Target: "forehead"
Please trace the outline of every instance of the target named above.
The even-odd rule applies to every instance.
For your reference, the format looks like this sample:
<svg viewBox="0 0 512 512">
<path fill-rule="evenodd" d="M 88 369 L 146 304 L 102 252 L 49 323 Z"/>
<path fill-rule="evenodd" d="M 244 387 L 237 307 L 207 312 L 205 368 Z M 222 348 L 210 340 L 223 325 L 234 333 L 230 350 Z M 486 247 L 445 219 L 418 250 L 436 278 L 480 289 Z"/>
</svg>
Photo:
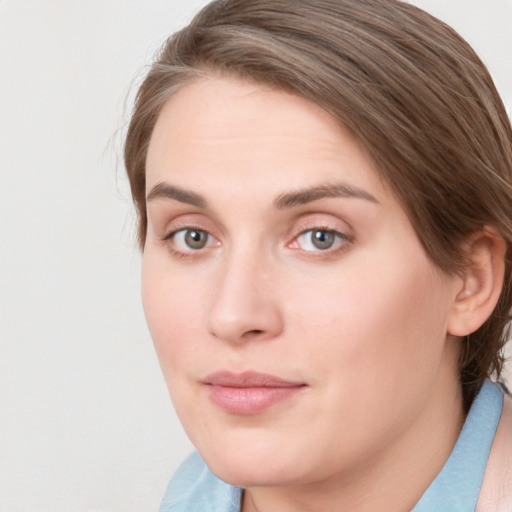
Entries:
<svg viewBox="0 0 512 512">
<path fill-rule="evenodd" d="M 250 183 L 256 186 L 258 182 L 283 188 L 313 186 L 318 182 L 348 181 L 356 186 L 385 192 L 383 183 L 371 162 L 351 136 L 340 125 L 336 119 L 316 104 L 304 98 L 262 85 L 228 78 L 203 79 L 183 87 L 165 104 L 156 123 L 150 143 L 147 160 L 147 189 L 164 180 L 169 180 L 187 187 L 200 187 L 203 180 L 226 181 L 236 184 L 243 190 Z"/>
</svg>

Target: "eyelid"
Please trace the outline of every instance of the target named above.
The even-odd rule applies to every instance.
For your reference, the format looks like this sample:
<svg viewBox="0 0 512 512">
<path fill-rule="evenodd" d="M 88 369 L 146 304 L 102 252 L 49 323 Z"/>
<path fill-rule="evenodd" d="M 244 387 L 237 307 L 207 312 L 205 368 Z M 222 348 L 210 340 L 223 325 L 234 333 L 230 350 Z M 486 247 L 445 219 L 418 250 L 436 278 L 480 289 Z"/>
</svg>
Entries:
<svg viewBox="0 0 512 512">
<path fill-rule="evenodd" d="M 290 237 L 296 237 L 305 232 L 311 230 L 322 230 L 336 232 L 352 240 L 354 230 L 351 224 L 337 215 L 327 212 L 307 212 L 296 219 L 291 230 Z"/>
<path fill-rule="evenodd" d="M 165 220 L 163 218 L 161 224 L 157 228 L 157 232 L 161 240 L 164 241 L 171 239 L 174 234 L 182 230 L 194 230 L 206 232 L 218 240 L 220 237 L 213 233 L 218 233 L 216 226 L 208 217 L 196 212 L 177 212 L 177 214 L 168 213 Z"/>
<path fill-rule="evenodd" d="M 181 226 L 173 226 L 171 229 L 167 230 L 165 235 L 163 236 L 162 240 L 165 241 L 172 239 L 176 234 L 177 233 L 181 231 L 191 230 L 195 230 L 204 232 L 209 233 L 206 229 L 194 225 L 188 224 L 187 225 Z"/>
</svg>

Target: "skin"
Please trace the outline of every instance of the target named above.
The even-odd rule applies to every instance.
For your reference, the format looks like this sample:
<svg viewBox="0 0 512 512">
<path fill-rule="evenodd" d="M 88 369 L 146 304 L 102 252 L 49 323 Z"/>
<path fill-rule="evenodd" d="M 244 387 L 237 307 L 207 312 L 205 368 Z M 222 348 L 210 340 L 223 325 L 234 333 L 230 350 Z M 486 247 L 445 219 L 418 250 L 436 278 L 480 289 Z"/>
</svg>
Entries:
<svg viewBox="0 0 512 512">
<path fill-rule="evenodd" d="M 455 443 L 464 419 L 460 387 L 457 376 L 458 341 L 450 330 L 461 318 L 456 304 L 464 291 L 464 279 L 441 272 L 428 258 L 405 213 L 358 145 L 323 109 L 304 99 L 259 85 L 226 78 L 210 78 L 185 86 L 168 101 L 155 126 L 147 157 L 148 233 L 143 255 L 143 301 L 147 320 L 174 405 L 187 433 L 212 471 L 228 483 L 245 488 L 243 511 L 409 511 L 440 470 Z M 229 414 L 212 402 L 204 378 L 218 370 L 263 372 L 303 385 L 299 392 L 255 415 Z M 325 250 L 313 245 L 311 234 L 332 235 L 333 245 Z M 193 248 L 185 243 L 192 230 L 200 231 L 206 244 Z"/>
</svg>

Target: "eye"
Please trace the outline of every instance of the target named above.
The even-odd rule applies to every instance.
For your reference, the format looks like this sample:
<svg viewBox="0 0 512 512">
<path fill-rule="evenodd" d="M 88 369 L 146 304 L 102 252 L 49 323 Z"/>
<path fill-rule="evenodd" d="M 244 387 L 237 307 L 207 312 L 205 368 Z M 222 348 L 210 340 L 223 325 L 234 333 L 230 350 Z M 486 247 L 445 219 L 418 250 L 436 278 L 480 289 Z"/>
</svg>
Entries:
<svg viewBox="0 0 512 512">
<path fill-rule="evenodd" d="M 197 251 L 211 245 L 214 241 L 213 237 L 207 232 L 203 230 L 192 228 L 187 228 L 176 231 L 170 234 L 167 239 L 172 241 L 176 249 L 184 252 Z"/>
<path fill-rule="evenodd" d="M 299 249 L 306 251 L 325 251 L 337 248 L 342 243 L 347 240 L 346 236 L 336 231 L 327 229 L 320 229 L 312 229 L 305 231 L 298 236 L 296 240 L 296 244 Z"/>
</svg>

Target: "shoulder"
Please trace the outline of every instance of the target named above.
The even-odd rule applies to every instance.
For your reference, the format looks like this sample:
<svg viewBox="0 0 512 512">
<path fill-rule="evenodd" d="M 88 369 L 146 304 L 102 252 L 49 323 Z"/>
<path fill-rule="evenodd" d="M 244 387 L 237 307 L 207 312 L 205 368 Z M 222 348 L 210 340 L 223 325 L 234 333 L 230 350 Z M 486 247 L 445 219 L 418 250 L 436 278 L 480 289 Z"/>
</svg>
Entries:
<svg viewBox="0 0 512 512">
<path fill-rule="evenodd" d="M 512 398 L 508 395 L 504 393 L 504 399 L 503 408 L 498 427 L 492 446 L 482 487 L 476 510 L 476 512 L 510 512 L 512 509 Z"/>
</svg>

